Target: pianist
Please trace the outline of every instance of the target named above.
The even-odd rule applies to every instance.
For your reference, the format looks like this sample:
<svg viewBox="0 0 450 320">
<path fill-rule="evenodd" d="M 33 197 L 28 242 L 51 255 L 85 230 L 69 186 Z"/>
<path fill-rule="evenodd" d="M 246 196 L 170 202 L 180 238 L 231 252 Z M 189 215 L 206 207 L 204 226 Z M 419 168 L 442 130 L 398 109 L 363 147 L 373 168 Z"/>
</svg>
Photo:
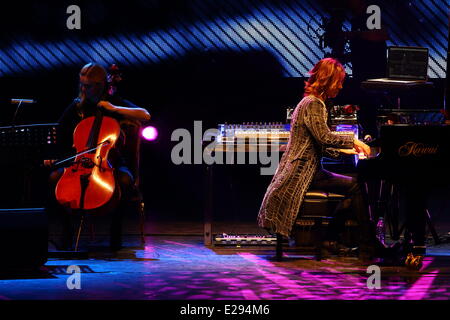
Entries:
<svg viewBox="0 0 450 320">
<path fill-rule="evenodd" d="M 292 116 L 290 140 L 274 176 L 265 194 L 258 217 L 258 222 L 260 226 L 276 233 L 289 237 L 294 223 L 302 203 L 304 196 L 308 189 L 319 189 L 328 192 L 343 194 L 350 200 L 352 213 L 358 222 L 360 231 L 359 256 L 361 260 L 369 260 L 376 257 L 383 248 L 376 238 L 375 229 L 371 222 L 367 206 L 360 185 L 354 178 L 333 173 L 322 169 L 320 160 L 323 155 L 330 156 L 341 153 L 354 154 L 364 153 L 368 157 L 371 149 L 365 144 L 352 136 L 339 136 L 332 133 L 327 125 L 327 113 L 325 103 L 326 99 L 335 97 L 342 88 L 345 76 L 344 68 L 337 60 L 330 58 L 320 60 L 309 73 L 311 78 L 305 83 L 304 96 L 296 108 Z M 328 233 L 328 244 L 336 244 L 338 227 L 334 225 Z M 334 219 L 338 221 L 343 219 Z"/>
</svg>

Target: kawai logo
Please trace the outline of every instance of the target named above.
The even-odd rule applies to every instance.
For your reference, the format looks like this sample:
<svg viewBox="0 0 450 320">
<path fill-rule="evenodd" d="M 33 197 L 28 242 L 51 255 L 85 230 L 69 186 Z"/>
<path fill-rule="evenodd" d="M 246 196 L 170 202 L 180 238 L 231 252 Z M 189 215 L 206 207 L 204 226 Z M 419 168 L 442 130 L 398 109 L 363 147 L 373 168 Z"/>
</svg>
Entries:
<svg viewBox="0 0 450 320">
<path fill-rule="evenodd" d="M 437 154 L 438 150 L 438 146 L 434 146 L 428 145 L 421 143 L 411 142 L 407 142 L 398 149 L 398 153 L 400 157 L 413 156 L 418 157 L 426 155 L 430 155 Z"/>
</svg>

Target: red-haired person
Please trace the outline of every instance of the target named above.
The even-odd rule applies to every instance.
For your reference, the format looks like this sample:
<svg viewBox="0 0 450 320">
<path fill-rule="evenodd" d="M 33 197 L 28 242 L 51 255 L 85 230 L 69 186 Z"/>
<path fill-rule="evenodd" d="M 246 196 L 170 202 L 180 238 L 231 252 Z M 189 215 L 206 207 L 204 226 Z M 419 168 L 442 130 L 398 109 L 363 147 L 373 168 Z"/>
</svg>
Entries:
<svg viewBox="0 0 450 320">
<path fill-rule="evenodd" d="M 361 259 L 365 260 L 375 256 L 379 245 L 375 235 L 375 229 L 371 221 L 360 184 L 354 178 L 329 172 L 321 167 L 321 158 L 325 155 L 330 156 L 339 153 L 356 154 L 363 152 L 367 157 L 370 153 L 370 147 L 352 136 L 341 136 L 333 134 L 327 125 L 327 111 L 325 103 L 326 99 L 336 97 L 342 88 L 345 77 L 345 71 L 343 67 L 336 59 L 327 58 L 319 61 L 309 73 L 311 78 L 305 83 L 304 96 L 292 114 L 290 139 L 274 176 L 265 194 L 258 216 L 258 222 L 260 226 L 278 234 L 289 237 L 306 192 L 310 189 L 317 189 L 345 195 L 351 202 L 352 211 L 358 222 L 360 231 L 359 255 Z M 329 229 L 327 243 L 336 248 L 338 227 L 344 219 L 335 219 L 335 225 Z"/>
</svg>

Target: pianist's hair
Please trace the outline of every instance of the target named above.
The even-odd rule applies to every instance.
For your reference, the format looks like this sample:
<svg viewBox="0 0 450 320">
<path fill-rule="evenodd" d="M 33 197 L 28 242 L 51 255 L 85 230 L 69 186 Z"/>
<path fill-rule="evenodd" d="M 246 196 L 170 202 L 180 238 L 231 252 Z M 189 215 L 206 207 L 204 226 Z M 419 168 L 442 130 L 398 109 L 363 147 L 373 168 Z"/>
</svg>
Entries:
<svg viewBox="0 0 450 320">
<path fill-rule="evenodd" d="M 337 60 L 332 58 L 326 58 L 319 61 L 313 68 L 309 73 L 310 77 L 305 83 L 304 96 L 313 95 L 323 99 L 323 100 L 329 97 L 330 93 L 335 91 L 342 83 L 345 77 L 345 72 L 344 68 L 341 63 Z"/>
</svg>

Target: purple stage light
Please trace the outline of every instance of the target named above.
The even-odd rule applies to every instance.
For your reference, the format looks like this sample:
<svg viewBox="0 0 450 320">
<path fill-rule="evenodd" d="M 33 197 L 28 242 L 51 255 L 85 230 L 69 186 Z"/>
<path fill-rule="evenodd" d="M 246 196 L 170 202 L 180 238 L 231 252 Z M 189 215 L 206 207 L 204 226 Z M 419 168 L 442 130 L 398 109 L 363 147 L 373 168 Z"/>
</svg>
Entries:
<svg viewBox="0 0 450 320">
<path fill-rule="evenodd" d="M 158 136 L 158 132 L 156 128 L 152 126 L 148 126 L 143 129 L 141 135 L 142 133 L 143 138 L 149 141 L 153 141 L 156 140 L 157 136 Z"/>
</svg>

